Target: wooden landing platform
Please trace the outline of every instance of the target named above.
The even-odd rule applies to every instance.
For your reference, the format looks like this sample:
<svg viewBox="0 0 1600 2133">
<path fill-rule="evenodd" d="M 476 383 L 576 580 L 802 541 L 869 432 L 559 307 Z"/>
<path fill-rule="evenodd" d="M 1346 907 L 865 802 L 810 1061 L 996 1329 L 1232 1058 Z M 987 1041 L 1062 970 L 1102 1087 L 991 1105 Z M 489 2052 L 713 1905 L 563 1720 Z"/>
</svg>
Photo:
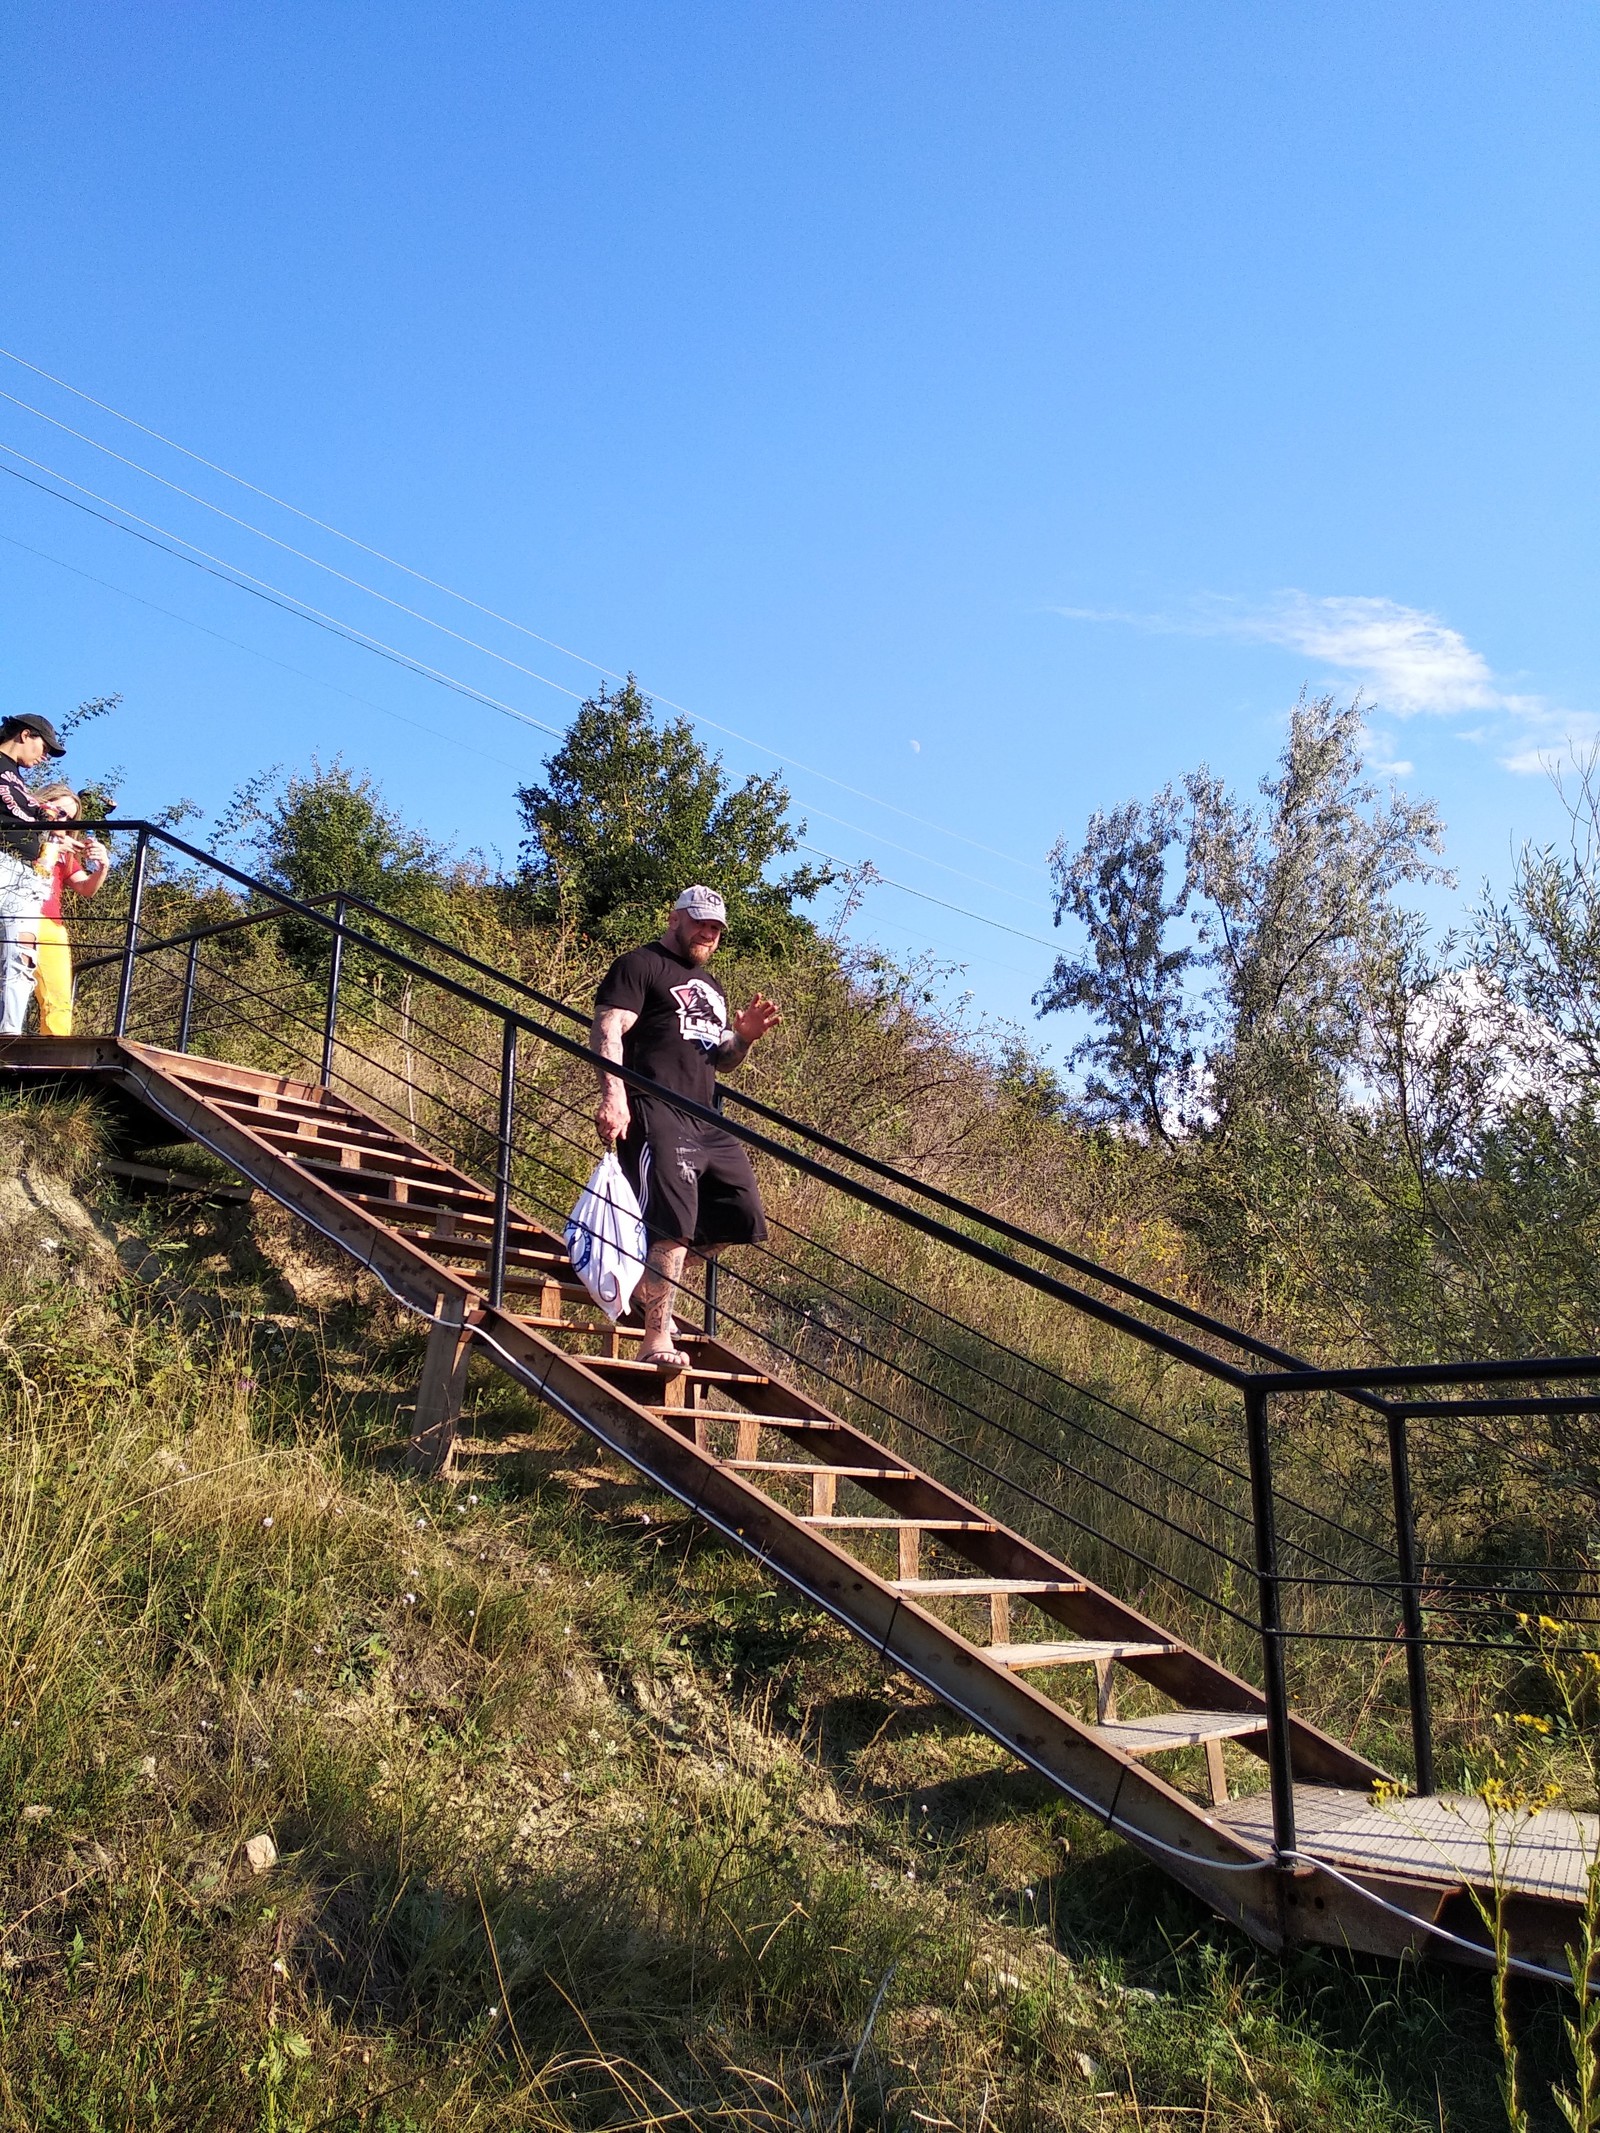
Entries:
<svg viewBox="0 0 1600 2133">
<path fill-rule="evenodd" d="M 1298 1847 L 1302 1853 L 1353 1873 L 1452 1888 L 1465 1884 L 1570 1902 L 1584 1900 L 1589 1870 L 1600 1858 L 1600 1816 L 1551 1807 L 1536 1812 L 1492 1810 L 1477 1796 L 1459 1795 L 1395 1799 L 1375 1805 L 1369 1793 L 1338 1788 L 1296 1786 L 1295 1795 Z M 1218 1823 L 1260 1841 L 1271 1842 L 1272 1823 L 1270 1795 L 1260 1791 L 1215 1812 Z"/>
</svg>

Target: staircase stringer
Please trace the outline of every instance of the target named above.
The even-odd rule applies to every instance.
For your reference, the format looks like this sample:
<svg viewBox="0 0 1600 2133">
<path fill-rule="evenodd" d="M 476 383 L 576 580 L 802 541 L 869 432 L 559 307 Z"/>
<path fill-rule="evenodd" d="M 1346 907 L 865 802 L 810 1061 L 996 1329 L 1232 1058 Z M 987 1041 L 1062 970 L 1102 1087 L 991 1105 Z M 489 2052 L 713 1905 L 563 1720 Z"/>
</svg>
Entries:
<svg viewBox="0 0 1600 2133">
<path fill-rule="evenodd" d="M 1120 1665 L 1181 1705 L 1264 1714 L 1265 1698 L 1254 1684 L 1177 1638 L 1156 1621 L 1066 1565 L 896 1452 L 892 1458 L 910 1474 L 908 1482 L 857 1483 L 867 1493 L 906 1515 L 956 1513 L 991 1518 L 994 1530 L 946 1536 L 945 1545 L 977 1569 L 1008 1577 L 1076 1580 L 1080 1591 L 1036 1596 L 1029 1604 L 1087 1638 L 1177 1643 L 1176 1651 L 1121 1659 Z M 1292 1741 L 1296 1774 L 1301 1781 L 1365 1788 L 1388 1775 L 1338 1739 L 1291 1712 Z M 842 1464 L 884 1456 L 883 1445 L 790 1384 L 775 1377 L 767 1387 L 752 1387 L 744 1396 L 750 1410 L 809 1415 L 828 1428 L 828 1458 Z M 696 1341 L 696 1361 L 710 1367 L 757 1368 L 749 1359 L 719 1341 Z"/>
<path fill-rule="evenodd" d="M 515 1380 L 872 1646 L 885 1663 L 905 1673 L 1130 1842 L 1154 1854 L 1163 1869 L 1263 1943 L 1280 1944 L 1279 1873 L 1268 1849 L 1244 1842 L 1143 1763 L 1099 1742 L 1087 1727 L 833 1543 L 739 1478 L 689 1437 L 659 1421 L 513 1314 L 488 1309 L 477 1331 Z"/>
<path fill-rule="evenodd" d="M 376 1276 L 401 1301 L 435 1321 L 449 1305 L 459 1304 L 466 1323 L 475 1320 L 481 1303 L 478 1290 L 454 1270 L 446 1268 L 319 1179 L 306 1172 L 260 1136 L 205 1101 L 182 1076 L 162 1069 L 157 1052 L 125 1040 L 120 1046 L 109 1042 L 102 1048 L 120 1056 L 105 1063 L 131 1086 L 145 1105 L 184 1135 L 220 1158 Z M 283 1077 L 259 1076 L 256 1082 L 279 1081 L 289 1090 L 301 1087 Z"/>
</svg>

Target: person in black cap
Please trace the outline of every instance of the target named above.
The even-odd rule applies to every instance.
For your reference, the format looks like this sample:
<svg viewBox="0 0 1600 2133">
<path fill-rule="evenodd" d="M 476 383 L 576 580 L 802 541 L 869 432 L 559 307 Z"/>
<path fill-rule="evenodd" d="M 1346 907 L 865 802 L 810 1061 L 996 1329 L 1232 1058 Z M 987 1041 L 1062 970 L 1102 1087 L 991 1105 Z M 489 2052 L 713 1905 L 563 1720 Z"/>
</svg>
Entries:
<svg viewBox="0 0 1600 2133">
<path fill-rule="evenodd" d="M 26 713 L 0 722 L 0 1035 L 21 1034 L 34 986 L 38 919 L 48 884 L 35 868 L 44 844 L 44 825 L 57 818 L 55 809 L 39 801 L 23 780 L 22 772 L 35 768 L 47 757 L 60 758 L 66 750 L 49 719 Z"/>
<path fill-rule="evenodd" d="M 646 1328 L 637 1358 L 670 1373 L 685 1370 L 691 1360 L 677 1345 L 671 1307 L 690 1247 L 708 1258 L 730 1243 L 761 1242 L 768 1232 L 747 1150 L 733 1135 L 676 1109 L 673 1094 L 710 1108 L 719 1071 L 734 1069 L 780 1018 L 776 1004 L 760 995 L 730 1018 L 724 994 L 704 971 L 722 939 L 727 914 L 721 894 L 700 884 L 679 895 L 661 941 L 632 950 L 615 961 L 599 988 L 590 1045 L 601 1060 L 623 1064 L 657 1084 L 651 1092 L 631 1089 L 601 1064 L 597 1129 L 606 1145 L 616 1144 L 619 1160 L 638 1196 L 649 1242 L 646 1271 L 639 1288 Z"/>
</svg>

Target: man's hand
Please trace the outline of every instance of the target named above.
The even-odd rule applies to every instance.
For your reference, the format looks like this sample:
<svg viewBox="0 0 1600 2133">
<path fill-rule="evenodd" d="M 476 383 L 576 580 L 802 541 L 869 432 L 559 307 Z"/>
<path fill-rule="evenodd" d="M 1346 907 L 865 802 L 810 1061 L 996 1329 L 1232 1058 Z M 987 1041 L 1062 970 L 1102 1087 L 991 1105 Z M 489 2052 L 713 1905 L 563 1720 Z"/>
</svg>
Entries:
<svg viewBox="0 0 1600 2133">
<path fill-rule="evenodd" d="M 781 1019 L 781 1014 L 775 1002 L 757 993 L 746 1008 L 733 1017 L 732 1028 L 741 1045 L 747 1049 L 773 1028 Z"/>
<path fill-rule="evenodd" d="M 603 1094 L 595 1115 L 596 1128 L 603 1142 L 609 1146 L 622 1139 L 628 1131 L 631 1115 L 626 1093 L 620 1084 L 614 1082 Z"/>
</svg>

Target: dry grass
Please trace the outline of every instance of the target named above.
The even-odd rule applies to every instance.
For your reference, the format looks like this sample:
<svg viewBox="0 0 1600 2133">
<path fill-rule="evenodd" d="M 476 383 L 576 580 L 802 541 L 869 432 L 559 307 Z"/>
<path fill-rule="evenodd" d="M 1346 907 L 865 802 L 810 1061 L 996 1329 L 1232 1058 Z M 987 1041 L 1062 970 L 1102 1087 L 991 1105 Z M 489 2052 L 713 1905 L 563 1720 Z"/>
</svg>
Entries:
<svg viewBox="0 0 1600 2133">
<path fill-rule="evenodd" d="M 1307 2128 L 1397 2133 L 1443 2122 L 1468 2130 L 1494 2123 L 1475 1983 L 1370 1974 L 1321 1957 L 1266 1963 L 797 1604 L 491 1379 L 475 1386 L 481 1477 L 454 1490 L 405 1482 L 379 1456 L 418 1361 L 415 1336 L 357 1298 L 298 1305 L 270 1268 L 272 1242 L 194 1215 L 141 1221 L 166 1287 L 84 1275 L 0 1292 L 0 1622 L 6 1642 L 0 1780 L 0 2126 L 167 2129 L 764 2128 Z M 0 1122 L 34 1152 L 81 1130 L 26 1106 Z M 171 1295 L 213 1296 L 225 1308 L 182 1313 Z M 249 1841 L 265 1833 L 279 1856 L 257 1873 Z"/>
</svg>

